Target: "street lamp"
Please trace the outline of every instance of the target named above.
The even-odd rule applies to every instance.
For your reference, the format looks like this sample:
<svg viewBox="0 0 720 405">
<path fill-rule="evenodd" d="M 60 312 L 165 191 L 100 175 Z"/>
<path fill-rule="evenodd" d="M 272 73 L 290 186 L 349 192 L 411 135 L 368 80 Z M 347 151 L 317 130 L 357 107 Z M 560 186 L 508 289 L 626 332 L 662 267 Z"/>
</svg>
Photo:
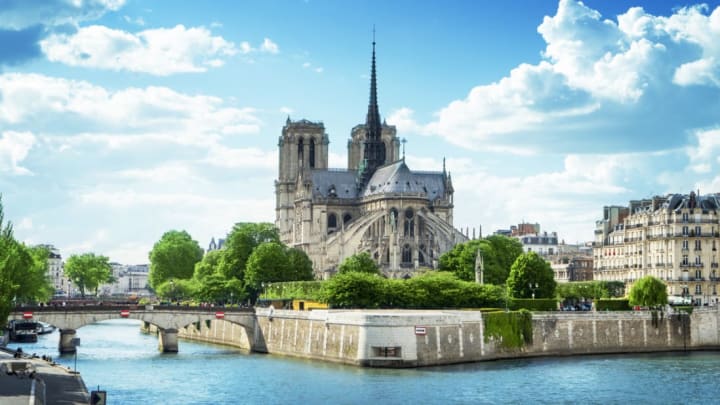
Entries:
<svg viewBox="0 0 720 405">
<path fill-rule="evenodd" d="M 534 301 L 535 297 L 535 292 L 538 288 L 539 287 L 538 283 L 528 283 L 529 287 L 532 291 L 532 298 Z"/>
</svg>

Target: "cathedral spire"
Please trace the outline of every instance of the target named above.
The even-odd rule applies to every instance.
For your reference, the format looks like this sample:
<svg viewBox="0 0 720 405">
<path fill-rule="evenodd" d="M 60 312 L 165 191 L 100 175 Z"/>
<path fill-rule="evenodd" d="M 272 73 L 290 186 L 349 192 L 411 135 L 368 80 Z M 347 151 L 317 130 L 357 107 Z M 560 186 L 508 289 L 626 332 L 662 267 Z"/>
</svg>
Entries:
<svg viewBox="0 0 720 405">
<path fill-rule="evenodd" d="M 366 119 L 366 125 L 368 128 L 368 136 L 376 139 L 380 139 L 381 131 L 381 123 L 377 98 L 376 60 L 375 51 L 375 30 L 373 27 L 372 57 L 371 70 L 370 97 L 369 100 L 368 111 Z"/>
<path fill-rule="evenodd" d="M 368 109 L 365 126 L 366 131 L 364 145 L 363 159 L 364 163 L 361 175 L 361 182 L 360 186 L 364 186 L 377 168 L 385 164 L 386 154 L 385 145 L 381 139 L 382 133 L 382 123 L 380 116 L 377 98 L 376 60 L 375 51 L 375 30 L 373 26 L 371 74 L 370 93 Z"/>
</svg>

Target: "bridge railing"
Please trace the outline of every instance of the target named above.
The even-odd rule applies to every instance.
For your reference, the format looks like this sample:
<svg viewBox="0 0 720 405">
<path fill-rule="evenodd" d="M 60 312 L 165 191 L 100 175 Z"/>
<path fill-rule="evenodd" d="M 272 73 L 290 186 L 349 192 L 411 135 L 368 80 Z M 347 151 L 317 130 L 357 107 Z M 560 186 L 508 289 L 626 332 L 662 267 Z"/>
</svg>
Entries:
<svg viewBox="0 0 720 405">
<path fill-rule="evenodd" d="M 95 305 L 51 306 L 16 306 L 13 312 L 80 312 L 103 311 L 110 311 L 127 309 L 128 310 L 143 310 L 141 311 L 151 310 L 184 312 L 208 312 L 219 311 L 227 313 L 254 313 L 254 309 L 247 307 L 235 307 L 207 306 L 203 307 L 195 306 L 161 305 L 141 305 L 134 304 L 130 305 Z"/>
</svg>

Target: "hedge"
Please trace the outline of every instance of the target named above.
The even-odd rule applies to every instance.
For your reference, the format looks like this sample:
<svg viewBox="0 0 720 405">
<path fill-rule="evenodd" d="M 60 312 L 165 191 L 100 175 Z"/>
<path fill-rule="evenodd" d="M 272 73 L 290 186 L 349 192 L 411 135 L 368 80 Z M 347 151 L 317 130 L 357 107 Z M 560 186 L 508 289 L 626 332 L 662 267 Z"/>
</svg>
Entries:
<svg viewBox="0 0 720 405">
<path fill-rule="evenodd" d="M 597 311 L 627 311 L 631 310 L 628 299 L 599 299 L 595 301 L 595 306 Z"/>
<path fill-rule="evenodd" d="M 508 303 L 508 307 L 513 310 L 526 309 L 532 311 L 557 311 L 558 307 L 558 302 L 556 299 L 546 298 L 530 299 L 512 298 Z"/>
<path fill-rule="evenodd" d="M 267 299 L 295 299 L 320 300 L 320 293 L 322 286 L 322 281 L 294 281 L 292 282 L 281 282 L 273 283 L 265 289 L 264 294 L 262 294 L 262 298 Z"/>
</svg>

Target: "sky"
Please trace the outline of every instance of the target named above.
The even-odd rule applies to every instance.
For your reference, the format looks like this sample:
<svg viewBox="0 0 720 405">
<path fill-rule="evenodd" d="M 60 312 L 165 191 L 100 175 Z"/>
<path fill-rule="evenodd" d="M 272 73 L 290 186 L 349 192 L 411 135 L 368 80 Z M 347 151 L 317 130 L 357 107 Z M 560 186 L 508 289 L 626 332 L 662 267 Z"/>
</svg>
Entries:
<svg viewBox="0 0 720 405">
<path fill-rule="evenodd" d="M 323 122 L 330 139 L 330 167 L 345 168 L 351 127 L 364 122 L 368 102 L 370 61 L 375 27 L 380 114 L 405 140 L 406 163 L 412 170 L 441 170 L 444 157 L 455 188 L 454 226 L 482 230 L 483 236 L 522 222 L 537 223 L 569 244 L 590 241 L 604 206 L 671 193 L 720 193 L 720 1 L 701 3 L 674 1 L 607 1 L 603 0 L 405 1 L 276 0 L 272 1 L 0 0 L 0 191 L 6 219 L 13 223 L 16 237 L 28 244 L 53 243 L 64 256 L 92 252 L 126 264 L 148 263 L 148 253 L 166 230 L 186 230 L 204 248 L 212 238 L 224 237 L 236 222 L 274 221 L 278 138 L 287 117 Z"/>
</svg>

